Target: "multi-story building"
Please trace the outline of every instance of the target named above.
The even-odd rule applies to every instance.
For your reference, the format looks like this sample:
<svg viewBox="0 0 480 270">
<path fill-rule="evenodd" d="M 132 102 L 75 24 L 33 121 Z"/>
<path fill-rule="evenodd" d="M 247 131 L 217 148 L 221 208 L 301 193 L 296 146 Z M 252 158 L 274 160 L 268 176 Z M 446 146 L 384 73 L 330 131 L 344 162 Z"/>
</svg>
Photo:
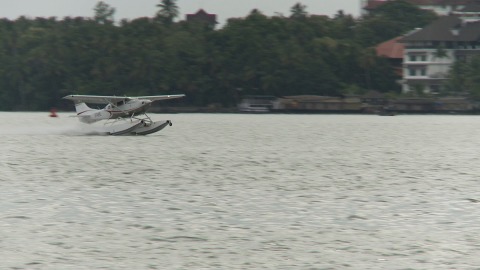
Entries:
<svg viewBox="0 0 480 270">
<path fill-rule="evenodd" d="M 187 14 L 186 17 L 186 21 L 188 22 L 205 23 L 210 27 L 213 29 L 218 22 L 217 21 L 217 15 L 215 14 L 210 14 L 205 11 L 206 10 L 200 9 L 194 14 Z"/>
<path fill-rule="evenodd" d="M 404 92 L 409 92 L 413 90 L 434 93 L 440 92 L 448 78 L 449 69 L 455 61 L 462 60 L 467 60 L 473 56 L 480 54 L 480 3 L 467 4 L 463 9 L 454 12 L 448 16 L 444 16 L 422 29 L 417 29 L 406 35 L 401 41 L 405 45 L 403 61 L 403 79 L 402 83 Z"/>
</svg>

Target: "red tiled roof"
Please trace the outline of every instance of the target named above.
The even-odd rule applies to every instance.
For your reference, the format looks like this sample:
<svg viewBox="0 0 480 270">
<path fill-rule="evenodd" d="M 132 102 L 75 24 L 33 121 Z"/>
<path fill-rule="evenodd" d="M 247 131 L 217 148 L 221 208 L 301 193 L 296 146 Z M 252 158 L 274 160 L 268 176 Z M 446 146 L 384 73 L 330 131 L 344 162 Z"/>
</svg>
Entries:
<svg viewBox="0 0 480 270">
<path fill-rule="evenodd" d="M 404 37 L 401 36 L 384 42 L 378 45 L 377 44 L 376 51 L 378 56 L 384 56 L 388 58 L 403 58 L 404 46 L 404 44 L 400 43 L 399 42 L 400 39 Z"/>
</svg>

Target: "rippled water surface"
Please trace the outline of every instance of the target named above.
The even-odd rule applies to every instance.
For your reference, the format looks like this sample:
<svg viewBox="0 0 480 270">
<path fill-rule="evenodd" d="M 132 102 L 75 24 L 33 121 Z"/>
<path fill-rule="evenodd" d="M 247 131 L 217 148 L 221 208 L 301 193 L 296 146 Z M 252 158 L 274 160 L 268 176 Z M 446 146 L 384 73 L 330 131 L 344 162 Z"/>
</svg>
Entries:
<svg viewBox="0 0 480 270">
<path fill-rule="evenodd" d="M 85 127 L 63 113 L 59 118 L 48 118 L 46 113 L 0 113 L 0 197 L 0 269 L 410 269 L 480 269 L 480 116 L 402 116 L 388 117 L 357 115 L 272 115 L 196 114 L 152 115 L 158 119 L 170 119 L 175 124 L 157 133 L 146 136 L 113 137 L 109 136 L 86 136 Z"/>
</svg>

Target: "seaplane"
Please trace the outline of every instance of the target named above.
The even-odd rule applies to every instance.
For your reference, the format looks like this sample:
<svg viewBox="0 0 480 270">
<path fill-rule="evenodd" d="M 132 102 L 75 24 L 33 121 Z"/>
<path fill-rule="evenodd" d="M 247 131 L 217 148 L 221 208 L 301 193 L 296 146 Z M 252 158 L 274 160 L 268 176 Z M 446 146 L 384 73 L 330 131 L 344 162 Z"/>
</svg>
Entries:
<svg viewBox="0 0 480 270">
<path fill-rule="evenodd" d="M 104 120 L 103 131 L 109 135 L 145 135 L 160 131 L 167 126 L 172 126 L 171 120 L 159 121 L 153 121 L 146 113 L 149 108 L 154 101 L 182 98 L 185 94 L 176 94 L 172 95 L 140 96 L 137 97 L 115 96 L 81 95 L 68 95 L 62 98 L 71 100 L 75 103 L 76 116 L 81 123 L 92 124 Z M 86 104 L 106 104 L 105 108 L 97 109 L 93 109 Z"/>
</svg>

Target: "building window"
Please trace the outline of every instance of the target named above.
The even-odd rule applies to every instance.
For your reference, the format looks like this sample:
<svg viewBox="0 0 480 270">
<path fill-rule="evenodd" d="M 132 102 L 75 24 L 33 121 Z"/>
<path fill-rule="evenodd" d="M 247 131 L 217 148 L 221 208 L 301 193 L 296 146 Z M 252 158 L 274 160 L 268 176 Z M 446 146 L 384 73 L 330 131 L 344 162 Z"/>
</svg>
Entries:
<svg viewBox="0 0 480 270">
<path fill-rule="evenodd" d="M 410 63 L 411 62 L 418 62 L 416 61 L 426 62 L 427 60 L 427 55 L 425 54 L 412 54 L 408 55 Z"/>
<path fill-rule="evenodd" d="M 413 68 L 408 68 L 408 75 L 411 76 L 427 76 L 427 71 L 426 67 L 415 67 Z"/>
</svg>

